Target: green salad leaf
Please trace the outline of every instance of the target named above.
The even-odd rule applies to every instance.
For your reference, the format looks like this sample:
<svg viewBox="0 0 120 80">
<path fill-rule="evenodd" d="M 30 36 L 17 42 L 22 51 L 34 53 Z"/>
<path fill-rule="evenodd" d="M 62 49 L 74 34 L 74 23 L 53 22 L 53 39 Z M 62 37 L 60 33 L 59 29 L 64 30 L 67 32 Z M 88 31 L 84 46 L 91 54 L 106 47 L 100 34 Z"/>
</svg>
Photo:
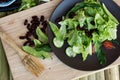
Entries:
<svg viewBox="0 0 120 80">
<path fill-rule="evenodd" d="M 68 47 L 66 50 L 66 55 L 70 57 L 75 57 L 76 55 L 76 54 L 71 47 Z"/>
<path fill-rule="evenodd" d="M 61 40 L 57 38 L 54 38 L 53 41 L 54 45 L 58 48 L 61 48 L 64 44 L 64 40 Z"/>
<path fill-rule="evenodd" d="M 36 5 L 36 4 L 35 0 L 22 0 L 22 3 L 19 9 L 18 10 L 18 11 L 22 11 L 23 10 L 28 9 Z"/>
<path fill-rule="evenodd" d="M 63 36 L 61 32 L 60 34 L 60 31 L 58 27 L 54 24 L 51 22 L 49 22 L 49 24 L 52 30 L 55 35 L 56 38 L 60 40 L 63 40 Z"/>
</svg>

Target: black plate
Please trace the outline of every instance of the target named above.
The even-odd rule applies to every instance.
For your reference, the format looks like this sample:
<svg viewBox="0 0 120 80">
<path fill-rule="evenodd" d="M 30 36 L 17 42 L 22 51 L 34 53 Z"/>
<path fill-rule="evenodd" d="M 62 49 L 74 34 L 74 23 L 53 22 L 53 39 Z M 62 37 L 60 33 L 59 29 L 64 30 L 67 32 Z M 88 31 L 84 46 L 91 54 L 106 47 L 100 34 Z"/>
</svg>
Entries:
<svg viewBox="0 0 120 80">
<path fill-rule="evenodd" d="M 12 11 L 13 10 L 19 8 L 21 4 L 21 0 L 16 0 L 14 3 L 9 6 L 5 7 L 0 7 L 0 12 Z"/>
<path fill-rule="evenodd" d="M 81 55 L 78 56 L 74 58 L 71 58 L 66 55 L 65 52 L 66 47 L 68 46 L 66 42 L 62 48 L 59 48 L 61 49 L 55 47 L 53 43 L 54 34 L 52 32 L 50 28 L 50 26 L 48 29 L 50 46 L 52 47 L 53 51 L 60 60 L 67 65 L 73 68 L 81 70 L 89 71 L 93 70 L 97 70 L 105 67 L 111 64 L 112 63 L 119 57 L 120 53 L 120 46 L 118 45 L 116 45 L 116 49 L 109 50 L 105 49 L 103 49 L 105 53 L 107 59 L 107 63 L 104 65 L 100 65 L 98 62 L 98 58 L 97 60 L 96 54 L 92 55 L 93 56 L 88 56 L 87 60 L 83 62 L 82 59 Z M 64 1 L 60 3 L 60 5 L 56 8 L 51 17 L 50 20 L 51 21 L 56 24 L 55 21 L 57 18 L 62 16 L 66 14 L 77 2 L 81 2 L 83 0 L 64 0 Z M 120 23 L 120 14 L 119 16 L 120 11 L 120 7 L 111 0 L 101 0 L 101 2 L 105 3 L 105 4 L 110 11 L 118 20 Z M 120 25 L 119 25 L 117 34 L 118 36 L 117 40 L 120 42 Z"/>
</svg>

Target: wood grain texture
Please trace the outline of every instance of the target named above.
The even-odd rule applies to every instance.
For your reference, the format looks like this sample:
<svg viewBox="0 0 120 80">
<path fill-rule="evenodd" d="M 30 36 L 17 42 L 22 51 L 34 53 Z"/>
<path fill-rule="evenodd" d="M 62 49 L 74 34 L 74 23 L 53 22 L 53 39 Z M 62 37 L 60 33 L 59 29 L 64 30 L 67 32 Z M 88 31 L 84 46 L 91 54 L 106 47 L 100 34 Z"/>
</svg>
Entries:
<svg viewBox="0 0 120 80">
<path fill-rule="evenodd" d="M 117 66 L 114 67 L 107 70 L 105 70 L 105 79 L 108 80 L 120 80 L 119 77 L 119 67 Z"/>
<path fill-rule="evenodd" d="M 104 71 L 99 71 L 101 72 L 96 73 L 96 80 L 105 80 L 105 76 Z"/>
<path fill-rule="evenodd" d="M 91 71 L 87 72 L 88 71 L 82 71 L 71 68 L 63 64 L 54 54 L 55 53 L 51 53 L 53 58 L 54 59 L 46 59 L 44 60 L 40 59 L 41 63 L 45 66 L 45 71 L 37 78 L 27 71 L 21 62 L 18 55 L 17 55 L 15 50 L 10 47 L 3 41 L 4 47 L 9 64 L 13 75 L 14 80 L 72 80 L 92 74 L 98 72 L 102 70 L 109 69 L 107 68 L 113 67 L 120 64 L 120 58 L 119 58 L 112 64 L 110 66 L 100 70 L 95 71 Z M 19 45 L 20 48 L 22 45 L 23 41 L 18 38 L 21 35 L 25 35 L 23 34 L 27 31 L 26 30 L 25 26 L 23 26 L 23 23 L 25 19 L 30 19 L 31 16 L 36 15 L 40 16 L 41 15 L 45 15 L 46 19 L 49 19 L 50 16 L 53 11 L 56 7 L 62 0 L 56 0 L 49 2 L 32 8 L 18 13 L 14 14 L 11 15 L 0 19 L 0 26 L 4 31 L 7 34 Z M 120 1 L 119 0 L 115 0 L 119 2 L 116 3 L 120 3 Z"/>
<path fill-rule="evenodd" d="M 88 80 L 88 77 L 82 77 L 84 78 L 80 78 L 79 80 Z"/>
<path fill-rule="evenodd" d="M 92 74 L 88 76 L 88 80 L 96 80 L 96 78 L 95 74 Z"/>
</svg>

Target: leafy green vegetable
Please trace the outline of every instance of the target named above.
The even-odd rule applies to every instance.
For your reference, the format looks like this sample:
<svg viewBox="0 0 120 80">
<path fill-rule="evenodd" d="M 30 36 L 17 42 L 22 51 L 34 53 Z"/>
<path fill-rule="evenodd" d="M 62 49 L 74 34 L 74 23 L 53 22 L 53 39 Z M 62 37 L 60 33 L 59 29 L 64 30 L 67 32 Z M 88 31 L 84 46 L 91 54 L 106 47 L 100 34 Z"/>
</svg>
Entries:
<svg viewBox="0 0 120 80">
<path fill-rule="evenodd" d="M 105 4 L 102 4 L 104 10 L 109 17 L 117 24 L 119 23 L 117 19 L 112 15 L 106 7 Z"/>
<path fill-rule="evenodd" d="M 53 40 L 54 45 L 58 48 L 61 48 L 63 46 L 65 38 L 66 38 L 66 27 L 65 23 L 62 23 L 60 29 L 54 24 L 51 22 L 49 22 L 49 24 L 51 28 L 54 33 L 55 37 Z"/>
<path fill-rule="evenodd" d="M 62 40 L 63 38 L 62 34 L 61 34 L 59 29 L 56 25 L 51 22 L 49 22 L 49 24 L 54 34 L 57 39 Z"/>
<path fill-rule="evenodd" d="M 57 38 L 54 38 L 53 41 L 54 45 L 58 48 L 61 48 L 64 44 L 64 40 L 61 40 Z"/>
<path fill-rule="evenodd" d="M 64 40 L 66 37 L 66 33 L 67 29 L 66 31 L 66 25 L 62 25 L 61 23 L 60 32 L 62 36 L 62 39 L 60 40 Z"/>
<path fill-rule="evenodd" d="M 86 19 L 85 12 L 83 11 L 78 11 L 75 13 L 80 15 L 75 17 L 78 19 L 80 27 L 83 27 L 85 24 Z"/>
<path fill-rule="evenodd" d="M 40 41 L 44 43 L 48 43 L 48 36 L 47 38 L 46 34 L 43 33 L 39 27 L 37 27 L 36 32 L 37 36 L 39 37 Z"/>
<path fill-rule="evenodd" d="M 96 27 L 96 26 L 90 23 L 95 20 L 94 19 L 93 17 L 88 17 L 87 19 L 86 17 L 87 27 L 88 25 L 88 30 L 95 29 Z"/>
<path fill-rule="evenodd" d="M 24 51 L 34 56 L 42 58 L 49 58 L 50 56 L 51 55 L 47 52 L 42 50 L 38 51 L 34 48 L 29 46 L 24 46 L 22 47 Z"/>
<path fill-rule="evenodd" d="M 40 51 L 43 50 L 41 51 L 51 52 L 52 51 L 51 47 L 47 44 L 43 44 L 45 45 L 40 45 L 36 47 L 35 48 L 36 51 Z"/>
<path fill-rule="evenodd" d="M 96 15 L 96 10 L 91 7 L 86 7 L 84 8 L 85 10 L 85 14 L 90 16 L 94 17 L 95 13 Z"/>
<path fill-rule="evenodd" d="M 117 40 L 112 40 L 112 43 L 117 44 L 115 45 L 120 45 L 119 41 Z"/>
<path fill-rule="evenodd" d="M 22 0 L 22 3 L 18 11 L 22 11 L 23 10 L 28 9 L 36 5 L 36 4 L 35 0 Z"/>
<path fill-rule="evenodd" d="M 76 19 L 68 19 L 64 20 L 64 21 L 59 23 L 60 25 L 66 28 L 67 25 L 68 27 L 68 29 L 75 29 L 79 23 L 78 22 Z"/>
<path fill-rule="evenodd" d="M 104 65 L 106 63 L 106 59 L 105 54 L 100 48 L 97 52 L 97 57 L 100 64 Z"/>
<path fill-rule="evenodd" d="M 67 16 L 68 18 L 68 16 L 71 12 L 75 12 L 79 10 L 80 9 L 84 8 L 85 7 L 96 7 L 94 8 L 99 7 L 101 6 L 97 3 L 89 3 L 88 1 L 86 2 L 82 2 L 78 3 L 68 12 Z"/>
<path fill-rule="evenodd" d="M 71 47 L 68 47 L 66 50 L 66 52 L 67 56 L 71 57 L 75 57 L 76 56 L 76 52 L 75 54 L 73 50 Z"/>
<path fill-rule="evenodd" d="M 49 53 L 50 52 L 52 51 L 50 45 L 49 47 L 48 38 L 45 33 L 43 33 L 39 27 L 37 27 L 36 32 L 37 35 L 39 39 L 34 39 L 34 42 L 35 46 L 33 47 L 28 46 L 24 46 L 22 47 L 24 51 L 34 56 L 41 58 L 50 58 L 51 57 Z"/>
<path fill-rule="evenodd" d="M 77 54 L 81 53 L 81 47 L 75 45 L 74 47 L 73 45 L 73 52 Z"/>
<path fill-rule="evenodd" d="M 76 30 L 75 32 L 74 30 L 73 34 L 72 34 L 68 37 L 68 41 L 67 41 L 69 44 L 71 46 L 75 44 L 76 44 L 77 36 L 78 35 Z"/>
<path fill-rule="evenodd" d="M 68 17 L 71 12 L 75 12 L 81 8 L 83 8 L 85 5 L 85 3 L 81 2 L 79 3 L 78 3 L 74 6 L 76 7 L 74 7 L 68 12 L 67 17 Z"/>
</svg>

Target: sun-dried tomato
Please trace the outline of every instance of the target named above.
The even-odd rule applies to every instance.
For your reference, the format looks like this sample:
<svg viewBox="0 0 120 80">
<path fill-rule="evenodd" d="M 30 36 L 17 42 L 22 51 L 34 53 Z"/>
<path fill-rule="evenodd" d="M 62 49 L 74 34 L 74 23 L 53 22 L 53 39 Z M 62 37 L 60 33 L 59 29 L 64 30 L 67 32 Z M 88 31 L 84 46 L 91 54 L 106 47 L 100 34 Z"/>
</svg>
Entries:
<svg viewBox="0 0 120 80">
<path fill-rule="evenodd" d="M 115 48 L 115 47 L 111 41 L 105 41 L 103 44 L 104 47 L 108 49 L 112 49 Z"/>
</svg>

